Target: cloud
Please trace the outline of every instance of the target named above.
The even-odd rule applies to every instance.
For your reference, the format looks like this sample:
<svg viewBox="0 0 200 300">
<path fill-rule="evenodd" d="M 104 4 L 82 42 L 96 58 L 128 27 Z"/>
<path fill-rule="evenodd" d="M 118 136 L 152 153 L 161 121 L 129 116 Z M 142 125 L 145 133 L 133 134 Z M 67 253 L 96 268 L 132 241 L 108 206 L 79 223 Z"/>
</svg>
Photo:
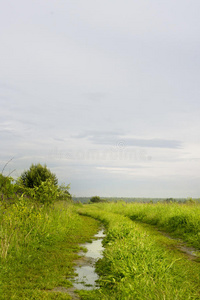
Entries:
<svg viewBox="0 0 200 300">
<path fill-rule="evenodd" d="M 95 137 L 100 138 L 107 136 L 111 137 L 114 136 L 119 136 L 119 131 L 91 131 L 88 130 L 88 131 L 83 132 L 79 134 L 71 136 L 74 138 L 78 138 L 79 139 L 83 138 L 87 138 L 91 139 Z"/>
<path fill-rule="evenodd" d="M 99 101 L 100 101 L 104 98 L 106 97 L 106 93 L 98 92 L 89 92 L 91 93 L 86 93 L 82 95 L 87 99 L 91 101 L 93 101 L 97 103 L 99 103 Z"/>
<path fill-rule="evenodd" d="M 128 166 L 122 167 L 124 166 L 119 167 L 121 166 L 109 167 L 111 166 L 96 167 L 97 170 L 107 171 L 111 173 L 123 173 L 128 174 L 133 173 L 135 169 L 140 169 L 145 168 L 145 169 L 148 167 L 139 165 L 138 166 L 134 166 L 126 167 Z"/>
<path fill-rule="evenodd" d="M 53 139 L 56 141 L 61 142 L 65 142 L 65 139 L 61 138 L 54 137 Z"/>
<path fill-rule="evenodd" d="M 89 131 L 84 133 L 74 136 L 74 138 L 85 138 L 92 142 L 93 144 L 106 145 L 114 145 L 122 148 L 129 147 L 137 147 L 158 148 L 164 148 L 179 149 L 183 147 L 182 142 L 178 140 L 174 140 L 157 138 L 143 138 L 127 137 L 127 136 L 114 131 L 109 132 L 95 132 Z"/>
<path fill-rule="evenodd" d="M 190 6 L 186 0 L 152 2 L 144 0 L 123 2 L 118 0 L 104 1 L 43 1 L 42 6 L 39 0 L 19 0 L 10 5 L 9 1 L 4 1 L 0 14 L 0 54 L 1 60 L 0 65 L 0 158 L 5 161 L 14 156 L 13 165 L 19 174 L 33 163 L 42 162 L 53 168 L 59 179 L 68 182 L 72 181 L 73 193 L 79 192 L 83 196 L 92 193 L 115 195 L 131 195 L 178 194 L 199 194 L 200 121 L 199 80 L 199 65 L 200 23 L 199 12 L 200 2 L 196 0 Z M 182 181 L 182 173 L 186 178 Z"/>
<path fill-rule="evenodd" d="M 21 93 L 23 94 L 21 90 L 15 86 L 2 81 L 0 81 L 0 91 L 2 92 L 6 91 L 10 91 L 16 93 Z"/>
</svg>

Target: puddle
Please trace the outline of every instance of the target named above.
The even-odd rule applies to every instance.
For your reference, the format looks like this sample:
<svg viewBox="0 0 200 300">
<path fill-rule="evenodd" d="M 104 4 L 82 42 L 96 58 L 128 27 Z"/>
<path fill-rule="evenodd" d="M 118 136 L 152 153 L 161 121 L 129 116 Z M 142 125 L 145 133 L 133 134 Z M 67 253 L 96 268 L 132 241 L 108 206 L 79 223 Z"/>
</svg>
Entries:
<svg viewBox="0 0 200 300">
<path fill-rule="evenodd" d="M 190 247 L 186 246 L 182 240 L 181 239 L 170 236 L 169 234 L 160 230 L 156 230 L 159 232 L 163 235 L 172 240 L 174 240 L 178 242 L 178 245 L 177 243 L 176 248 L 180 250 L 182 252 L 186 254 L 190 260 L 194 260 L 198 261 L 197 260 L 200 256 L 200 251 L 194 248 L 195 247 Z"/>
<path fill-rule="evenodd" d="M 98 287 L 96 281 L 98 278 L 98 276 L 95 271 L 95 263 L 96 263 L 98 259 L 102 258 L 102 253 L 104 249 L 102 245 L 102 241 L 105 236 L 104 231 L 102 228 L 94 237 L 96 239 L 92 240 L 92 243 L 86 243 L 82 245 L 79 245 L 87 249 L 86 253 L 82 251 L 78 253 L 78 254 L 82 256 L 81 258 L 74 262 L 78 265 L 75 268 L 75 272 L 77 275 L 73 280 L 73 285 L 75 289 L 81 290 L 88 290 L 97 289 Z"/>
</svg>

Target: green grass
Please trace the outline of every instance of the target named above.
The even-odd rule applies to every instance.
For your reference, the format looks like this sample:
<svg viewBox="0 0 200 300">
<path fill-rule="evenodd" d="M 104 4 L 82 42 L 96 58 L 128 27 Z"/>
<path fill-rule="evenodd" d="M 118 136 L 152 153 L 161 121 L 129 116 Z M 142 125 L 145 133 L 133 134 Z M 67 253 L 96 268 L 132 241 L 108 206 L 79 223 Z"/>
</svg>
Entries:
<svg viewBox="0 0 200 300">
<path fill-rule="evenodd" d="M 103 204 L 99 205 L 99 209 L 104 209 L 107 211 L 118 213 L 127 216 L 132 220 L 138 221 L 152 225 L 155 225 L 158 229 L 163 230 L 169 233 L 173 236 L 180 238 L 186 242 L 190 245 L 200 249 L 200 203 L 182 204 L 175 203 L 165 204 L 162 203 L 150 204 L 133 203 L 127 204 L 124 202 L 119 202 L 117 203 L 111 203 Z"/>
<path fill-rule="evenodd" d="M 54 206 L 48 207 L 36 205 L 24 198 L 20 198 L 13 204 L 7 206 L 1 205 L 0 210 L 0 233 L 1 237 L 0 262 L 0 299 L 37 299 L 70 299 L 69 294 L 51 291 L 56 287 L 63 287 L 67 288 L 72 285 L 69 279 L 73 274 L 73 262 L 77 257 L 77 253 L 80 248 L 79 244 L 89 241 L 97 231 L 100 223 L 104 224 L 107 235 L 104 241 L 105 248 L 104 256 L 96 265 L 99 276 L 100 289 L 91 291 L 79 291 L 80 299 L 126 300 L 131 299 L 142 300 L 146 299 L 151 300 L 195 300 L 200 299 L 200 267 L 198 262 L 189 260 L 185 255 L 176 249 L 176 241 L 169 239 L 161 234 L 148 224 L 151 224 L 177 235 L 194 245 L 198 245 L 199 215 L 199 206 L 194 204 L 190 205 L 170 204 L 142 204 L 104 203 L 78 206 L 58 201 Z"/>
<path fill-rule="evenodd" d="M 142 224 L 133 222 L 127 217 L 122 215 L 121 209 L 120 214 L 109 211 L 110 205 L 99 204 L 97 205 L 88 205 L 80 209 L 80 213 L 93 217 L 103 222 L 107 229 L 107 236 L 104 241 L 106 248 L 103 259 L 98 262 L 97 269 L 100 276 L 99 282 L 101 287 L 99 290 L 91 292 L 81 292 L 81 299 L 138 299 L 142 300 L 147 299 L 163 299 L 175 300 L 200 299 L 200 268 L 197 262 L 188 260 L 185 255 L 176 250 L 173 246 L 174 241 L 168 239 L 151 228 L 146 227 Z"/>
<path fill-rule="evenodd" d="M 52 208 L 34 206 L 33 203 L 26 203 L 24 201 L 19 202 L 6 208 L 1 207 L 0 211 L 1 237 L 1 241 L 0 288 L 0 299 L 70 299 L 70 296 L 57 292 L 50 292 L 53 288 L 61 286 L 66 288 L 71 286 L 71 282 L 67 279 L 73 274 L 73 262 L 77 257 L 77 252 L 79 249 L 79 243 L 83 243 L 89 240 L 97 231 L 99 223 L 91 218 L 80 216 L 75 212 L 73 205 L 62 203 L 56 203 Z"/>
</svg>

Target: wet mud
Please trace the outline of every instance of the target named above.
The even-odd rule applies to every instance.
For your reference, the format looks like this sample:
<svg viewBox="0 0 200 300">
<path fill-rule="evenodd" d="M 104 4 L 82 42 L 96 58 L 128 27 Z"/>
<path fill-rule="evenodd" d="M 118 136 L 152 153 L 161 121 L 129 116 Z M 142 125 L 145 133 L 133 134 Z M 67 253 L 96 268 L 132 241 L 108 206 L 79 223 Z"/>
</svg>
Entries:
<svg viewBox="0 0 200 300">
<path fill-rule="evenodd" d="M 70 278 L 71 282 L 72 282 L 73 286 L 69 288 L 61 287 L 56 287 L 50 291 L 55 292 L 65 293 L 71 296 L 72 300 L 80 299 L 79 295 L 74 291 L 79 290 L 91 290 L 99 288 L 96 280 L 98 280 L 98 276 L 95 270 L 95 265 L 98 259 L 102 258 L 103 254 L 104 247 L 102 245 L 103 238 L 105 238 L 104 229 L 100 229 L 98 233 L 94 236 L 91 243 L 82 244 L 79 246 L 87 250 L 85 251 L 81 251 L 77 254 L 81 257 L 74 261 L 75 265 L 75 272 L 76 276 L 74 278 Z"/>
<path fill-rule="evenodd" d="M 94 238 L 91 243 L 86 243 L 82 245 L 79 245 L 87 249 L 87 252 L 80 251 L 82 252 L 77 253 L 82 257 L 75 261 L 76 266 L 75 268 L 75 272 L 77 275 L 73 280 L 72 282 L 74 287 L 79 290 L 88 290 L 97 289 L 99 285 L 95 282 L 98 280 L 98 276 L 96 272 L 95 271 L 95 265 L 98 259 L 102 258 L 103 254 L 104 247 L 102 245 L 102 241 L 105 236 L 104 231 L 102 228 L 94 237 Z"/>
</svg>

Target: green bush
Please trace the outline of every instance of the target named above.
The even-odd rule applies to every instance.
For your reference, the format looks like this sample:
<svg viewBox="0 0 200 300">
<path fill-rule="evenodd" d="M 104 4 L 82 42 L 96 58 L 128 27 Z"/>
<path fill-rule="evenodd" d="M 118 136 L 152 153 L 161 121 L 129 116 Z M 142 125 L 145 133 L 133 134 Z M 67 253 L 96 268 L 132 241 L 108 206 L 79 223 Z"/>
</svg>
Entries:
<svg viewBox="0 0 200 300">
<path fill-rule="evenodd" d="M 2 200 L 6 198 L 9 198 L 13 196 L 14 192 L 14 186 L 12 182 L 13 182 L 13 179 L 10 177 L 5 176 L 1 174 L 0 175 L 0 196 Z"/>
<path fill-rule="evenodd" d="M 102 199 L 98 196 L 94 196 L 90 199 L 90 203 L 95 203 L 104 202 L 108 202 L 106 200 Z"/>
<path fill-rule="evenodd" d="M 91 203 L 96 203 L 101 202 L 101 198 L 98 196 L 93 196 L 90 200 Z"/>
<path fill-rule="evenodd" d="M 55 174 L 54 174 L 48 169 L 46 165 L 42 166 L 41 164 L 35 164 L 37 165 L 32 164 L 29 170 L 24 171 L 21 175 L 20 178 L 22 183 L 24 187 L 30 188 L 39 187 L 43 181 L 44 182 L 50 179 L 53 184 L 53 185 L 57 186 L 58 182 L 58 180 Z"/>
<path fill-rule="evenodd" d="M 69 192 L 70 186 L 68 183 L 67 187 L 64 183 L 60 185 L 58 189 L 59 193 L 59 200 L 70 201 L 72 201 L 72 197 L 70 193 Z"/>
<path fill-rule="evenodd" d="M 45 182 L 41 182 L 40 186 L 36 186 L 32 189 L 29 189 L 29 195 L 39 203 L 49 205 L 55 202 L 59 195 L 58 187 L 54 185 L 51 179 L 47 179 Z"/>
</svg>

